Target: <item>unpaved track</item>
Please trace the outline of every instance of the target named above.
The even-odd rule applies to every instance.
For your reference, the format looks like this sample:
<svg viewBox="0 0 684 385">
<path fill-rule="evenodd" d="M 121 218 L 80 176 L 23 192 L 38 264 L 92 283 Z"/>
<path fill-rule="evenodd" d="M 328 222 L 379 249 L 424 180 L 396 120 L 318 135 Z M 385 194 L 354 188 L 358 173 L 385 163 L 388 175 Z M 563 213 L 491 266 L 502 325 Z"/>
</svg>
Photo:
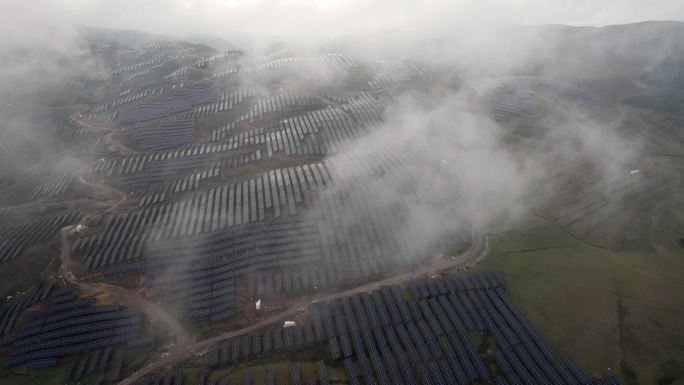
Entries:
<svg viewBox="0 0 684 385">
<path fill-rule="evenodd" d="M 185 346 L 192 340 L 189 334 L 176 318 L 170 314 L 161 306 L 149 300 L 136 291 L 126 289 L 113 285 L 102 283 L 90 282 L 86 282 L 76 277 L 72 270 L 72 265 L 73 261 L 71 257 L 72 248 L 69 236 L 74 230 L 76 226 L 68 226 L 61 229 L 61 255 L 60 253 L 61 265 L 59 271 L 60 277 L 67 282 L 76 285 L 81 289 L 88 292 L 100 293 L 104 293 L 111 296 L 112 302 L 119 303 L 131 307 L 138 307 L 142 309 L 152 321 L 157 321 L 166 326 L 176 339 L 175 344 L 181 346 Z"/>
<path fill-rule="evenodd" d="M 94 181 L 90 181 L 81 175 L 79 175 L 78 178 L 81 183 L 85 185 L 92 186 L 95 190 L 99 190 L 103 191 L 105 195 L 112 197 L 107 205 L 108 209 L 104 211 L 108 213 L 113 211 L 119 207 L 125 205 L 128 201 L 128 195 L 124 192 L 104 183 Z"/>
<path fill-rule="evenodd" d="M 192 341 L 191 336 L 174 316 L 170 314 L 161 306 L 145 298 L 141 293 L 114 285 L 97 282 L 88 282 L 76 276 L 73 272 L 72 248 L 70 235 L 74 233 L 76 225 L 62 227 L 60 232 L 61 242 L 61 251 L 60 255 L 61 265 L 59 271 L 60 278 L 66 282 L 76 285 L 83 290 L 88 292 L 105 294 L 111 297 L 110 301 L 131 307 L 140 307 L 152 321 L 158 321 L 166 327 L 175 337 L 175 343 L 183 347 Z M 106 208 L 94 211 L 85 216 L 81 219 L 80 224 L 86 224 L 91 216 L 104 212 L 111 212 L 128 203 L 128 197 L 126 193 L 106 184 L 95 181 L 91 181 L 79 174 L 79 181 L 83 184 L 91 186 L 95 189 L 100 191 L 110 199 L 104 206 Z"/>
<path fill-rule="evenodd" d="M 119 382 L 120 385 L 130 385 L 139 379 L 148 374 L 191 358 L 206 353 L 211 346 L 221 341 L 262 328 L 271 324 L 285 320 L 296 314 L 314 302 L 320 302 L 348 296 L 358 293 L 371 291 L 383 286 L 393 285 L 420 277 L 432 275 L 459 267 L 469 266 L 480 260 L 487 254 L 489 247 L 487 237 L 474 231 L 470 248 L 458 256 L 435 258 L 428 264 L 422 267 L 384 279 L 372 282 L 343 291 L 329 294 L 307 296 L 292 302 L 286 310 L 282 310 L 246 327 L 224 333 L 185 345 L 177 344 L 169 350 L 168 355 L 160 358 L 135 372 L 125 379 Z"/>
<path fill-rule="evenodd" d="M 103 133 L 103 132 L 108 134 L 105 137 L 105 142 L 109 147 L 117 152 L 122 155 L 131 155 L 139 152 L 127 146 L 123 143 L 115 139 L 114 136 L 117 132 L 114 128 L 106 126 L 94 125 L 86 121 L 81 120 L 82 116 L 76 115 L 72 121 L 82 128 L 86 128 L 95 132 Z"/>
</svg>

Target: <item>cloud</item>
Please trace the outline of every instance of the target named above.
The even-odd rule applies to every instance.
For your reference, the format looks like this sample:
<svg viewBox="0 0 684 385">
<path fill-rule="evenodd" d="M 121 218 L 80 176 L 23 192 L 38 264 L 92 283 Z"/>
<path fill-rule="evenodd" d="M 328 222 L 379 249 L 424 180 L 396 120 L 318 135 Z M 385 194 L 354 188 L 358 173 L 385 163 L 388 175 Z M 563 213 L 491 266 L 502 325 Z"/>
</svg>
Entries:
<svg viewBox="0 0 684 385">
<path fill-rule="evenodd" d="M 589 25 L 632 22 L 646 18 L 684 18 L 684 5 L 674 1 L 655 0 L 645 11 L 642 3 L 633 0 L 594 2 L 583 0 L 576 2 L 548 1 L 541 4 L 527 0 L 486 0 L 475 2 L 440 0 L 413 1 L 401 0 L 293 0 L 276 2 L 263 0 L 136 1 L 132 0 L 40 0 L 32 3 L 10 2 L 0 18 L 0 49 L 5 65 L 1 73 L 13 83 L 0 83 L 3 90 L 44 90 L 49 82 L 65 78 L 85 68 L 76 24 L 139 30 L 179 37 L 189 34 L 207 34 L 230 38 L 231 34 L 244 33 L 258 41 L 270 35 L 314 45 L 341 35 L 369 35 L 369 45 L 352 47 L 351 55 L 414 53 L 429 64 L 453 73 L 462 68 L 490 73 L 515 73 L 535 59 L 544 65 L 555 57 L 557 37 L 531 29 L 524 32 L 511 28 L 511 24 L 563 23 Z M 440 98 L 430 108 L 420 108 L 406 103 L 391 107 L 383 126 L 329 161 L 344 170 L 350 158 L 363 160 L 387 149 L 402 149 L 428 155 L 428 160 L 413 163 L 399 174 L 390 173 L 373 182 L 377 190 L 387 192 L 386 200 L 370 205 L 380 216 L 398 206 L 405 218 L 395 232 L 410 245 L 421 245 L 426 238 L 460 228 L 463 221 L 444 218 L 442 209 L 452 204 L 454 197 L 461 197 L 477 210 L 486 223 L 528 209 L 529 198 L 547 186 L 540 186 L 539 182 L 563 166 L 559 161 L 592 161 L 601 175 L 622 170 L 631 153 L 614 146 L 620 143 L 604 123 L 569 109 L 551 125 L 557 128 L 543 135 L 547 143 L 564 143 L 521 153 L 504 141 L 508 133 L 504 127 L 471 104 L 466 95 L 458 92 Z M 286 76 L 296 85 L 306 85 L 314 74 L 320 82 L 334 77 L 335 71 L 325 66 L 304 66 Z M 409 184 L 412 194 L 403 194 L 394 186 Z M 346 194 L 349 186 L 342 183 L 331 192 Z M 11 131 L 14 138 L 20 132 L 31 137 L 34 131 L 23 129 Z M 421 227 L 426 223 L 434 223 L 436 227 Z M 352 222 L 364 217 L 351 216 Z"/>
<path fill-rule="evenodd" d="M 485 228 L 517 219 L 531 211 L 540 210 L 550 196 L 574 193 L 571 169 L 579 167 L 589 173 L 580 179 L 584 181 L 599 180 L 607 181 L 626 176 L 640 153 L 640 141 L 621 132 L 622 116 L 601 108 L 591 109 L 579 99 L 538 94 L 530 97 L 539 99 L 537 112 L 543 111 L 544 117 L 521 121 L 539 125 L 540 130 L 533 134 L 525 134 L 497 121 L 486 109 L 487 101 L 474 96 L 464 87 L 448 94 L 422 100 L 408 99 L 387 108 L 383 123 L 368 134 L 348 143 L 326 161 L 336 183 L 321 192 L 321 204 L 309 213 L 316 218 L 323 218 L 319 230 L 342 244 L 366 244 L 378 242 L 373 229 L 379 226 L 389 237 L 385 250 L 396 249 L 410 257 L 419 257 L 432 250 L 444 250 L 444 239 L 456 243 L 467 240 L 473 223 Z M 383 169 L 368 176 L 370 169 Z M 608 189 L 598 194 L 612 194 Z M 511 87 L 513 80 L 501 90 Z"/>
<path fill-rule="evenodd" d="M 684 20 L 684 3 L 673 0 L 608 0 L 599 2 L 587 0 L 572 1 L 552 0 L 542 2 L 527 0 L 488 0 L 476 1 L 454 0 L 288 0 L 281 1 L 261 0 L 152 0 L 143 2 L 135 0 L 39 0 L 27 3 L 15 0 L 3 3 L 2 29 L 23 32 L 11 34 L 13 39 L 21 39 L 24 32 L 32 34 L 46 25 L 70 26 L 76 23 L 101 27 L 140 30 L 180 37 L 190 34 L 210 34 L 225 37 L 238 33 L 260 36 L 275 35 L 321 42 L 336 36 L 352 34 L 365 34 L 384 29 L 403 28 L 420 32 L 426 30 L 449 30 L 456 26 L 477 25 L 492 23 L 598 25 L 619 24 L 647 20 Z"/>
</svg>

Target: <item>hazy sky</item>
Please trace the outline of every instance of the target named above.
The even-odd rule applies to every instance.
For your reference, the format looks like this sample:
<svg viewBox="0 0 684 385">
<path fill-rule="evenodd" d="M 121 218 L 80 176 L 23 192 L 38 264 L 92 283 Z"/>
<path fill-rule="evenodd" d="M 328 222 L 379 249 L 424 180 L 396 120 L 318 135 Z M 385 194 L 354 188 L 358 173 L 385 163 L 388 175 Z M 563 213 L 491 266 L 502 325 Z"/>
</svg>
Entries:
<svg viewBox="0 0 684 385">
<path fill-rule="evenodd" d="M 209 34 L 227 37 L 234 32 L 260 35 L 317 35 L 321 40 L 340 35 L 366 33 L 388 28 L 400 27 L 417 29 L 448 28 L 454 24 L 500 22 L 522 24 L 542 24 L 555 23 L 577 25 L 598 25 L 617 24 L 648 20 L 684 20 L 684 1 L 676 0 L 411 0 L 135 0 L 3 0 L 0 9 L 0 32 L 16 39 L 28 36 L 46 26 L 66 26 L 74 24 L 85 24 L 94 26 L 142 30 L 181 37 L 191 34 Z"/>
</svg>

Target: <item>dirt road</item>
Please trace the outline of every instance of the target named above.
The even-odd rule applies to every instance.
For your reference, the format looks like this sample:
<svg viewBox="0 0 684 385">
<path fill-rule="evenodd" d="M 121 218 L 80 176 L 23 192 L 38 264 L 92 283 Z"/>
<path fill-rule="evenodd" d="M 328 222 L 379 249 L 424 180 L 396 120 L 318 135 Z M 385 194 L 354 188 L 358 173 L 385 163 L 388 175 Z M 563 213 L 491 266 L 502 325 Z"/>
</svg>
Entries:
<svg viewBox="0 0 684 385">
<path fill-rule="evenodd" d="M 102 283 L 84 281 L 75 276 L 72 270 L 73 261 L 71 257 L 72 248 L 69 236 L 75 229 L 75 226 L 68 226 L 61 229 L 61 255 L 60 253 L 61 265 L 59 271 L 60 278 L 69 283 L 78 286 L 82 291 L 97 293 L 104 293 L 110 296 L 113 302 L 117 303 L 130 307 L 136 307 L 142 309 L 151 321 L 158 321 L 168 329 L 175 337 L 175 344 L 182 347 L 187 345 L 192 339 L 189 334 L 176 318 L 170 314 L 161 306 L 149 300 L 136 291 L 126 289 L 113 285 Z"/>
<path fill-rule="evenodd" d="M 137 153 L 139 151 L 134 150 L 115 138 L 114 135 L 118 132 L 113 128 L 99 125 L 95 125 L 86 121 L 82 120 L 82 116 L 79 114 L 73 116 L 73 122 L 78 126 L 99 133 L 106 133 L 105 140 L 105 147 L 106 147 L 115 151 L 122 155 L 129 155 Z"/>
<path fill-rule="evenodd" d="M 479 260 L 487 254 L 489 245 L 486 236 L 474 232 L 470 248 L 458 256 L 435 258 L 427 265 L 397 275 L 331 294 L 313 295 L 301 298 L 291 303 L 287 309 L 273 314 L 261 320 L 246 327 L 224 333 L 185 345 L 178 344 L 173 348 L 169 350 L 168 355 L 160 358 L 132 374 L 127 378 L 119 382 L 120 385 L 131 385 L 137 380 L 148 374 L 191 358 L 206 353 L 210 347 L 219 342 L 233 337 L 254 331 L 274 323 L 283 321 L 295 315 L 312 303 L 330 300 L 364 292 L 369 292 L 383 286 L 393 285 L 420 277 L 432 275 L 458 267 L 468 266 Z"/>
<path fill-rule="evenodd" d="M 78 178 L 80 183 L 93 187 L 96 190 L 100 190 L 105 195 L 107 195 L 111 198 L 107 202 L 107 209 L 103 212 L 112 212 L 119 207 L 123 206 L 127 203 L 128 199 L 128 195 L 124 192 L 117 189 L 107 184 L 94 181 L 90 181 L 83 176 L 84 175 L 79 175 Z"/>
</svg>

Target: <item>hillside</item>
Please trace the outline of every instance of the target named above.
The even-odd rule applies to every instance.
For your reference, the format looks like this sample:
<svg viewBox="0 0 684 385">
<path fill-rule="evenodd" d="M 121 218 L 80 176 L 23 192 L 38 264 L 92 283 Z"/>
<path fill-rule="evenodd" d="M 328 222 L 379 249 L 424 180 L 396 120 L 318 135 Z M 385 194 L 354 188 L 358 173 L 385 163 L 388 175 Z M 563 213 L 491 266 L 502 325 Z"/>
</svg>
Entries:
<svg viewBox="0 0 684 385">
<path fill-rule="evenodd" d="M 433 47 L 454 41 L 405 39 L 401 31 L 337 40 L 313 50 L 280 42 L 263 51 L 239 50 L 226 41 L 199 36 L 191 42 L 144 33 L 81 27 L 72 49 L 59 51 L 53 63 L 41 49 L 18 50 L 4 59 L 18 76 L 4 79 L 0 115 L 0 318 L 0 384 L 271 384 L 275 383 L 426 384 L 678 384 L 684 377 L 682 321 L 684 217 L 681 207 L 684 146 L 678 90 L 684 23 L 648 22 L 599 28 L 556 26 L 510 27 L 508 39 L 530 42 L 545 36 L 549 43 L 505 63 L 492 59 L 476 69 L 471 61 L 487 59 L 487 49 L 459 58 L 459 48 L 436 62 Z M 369 56 L 364 47 L 385 47 Z"/>
</svg>

